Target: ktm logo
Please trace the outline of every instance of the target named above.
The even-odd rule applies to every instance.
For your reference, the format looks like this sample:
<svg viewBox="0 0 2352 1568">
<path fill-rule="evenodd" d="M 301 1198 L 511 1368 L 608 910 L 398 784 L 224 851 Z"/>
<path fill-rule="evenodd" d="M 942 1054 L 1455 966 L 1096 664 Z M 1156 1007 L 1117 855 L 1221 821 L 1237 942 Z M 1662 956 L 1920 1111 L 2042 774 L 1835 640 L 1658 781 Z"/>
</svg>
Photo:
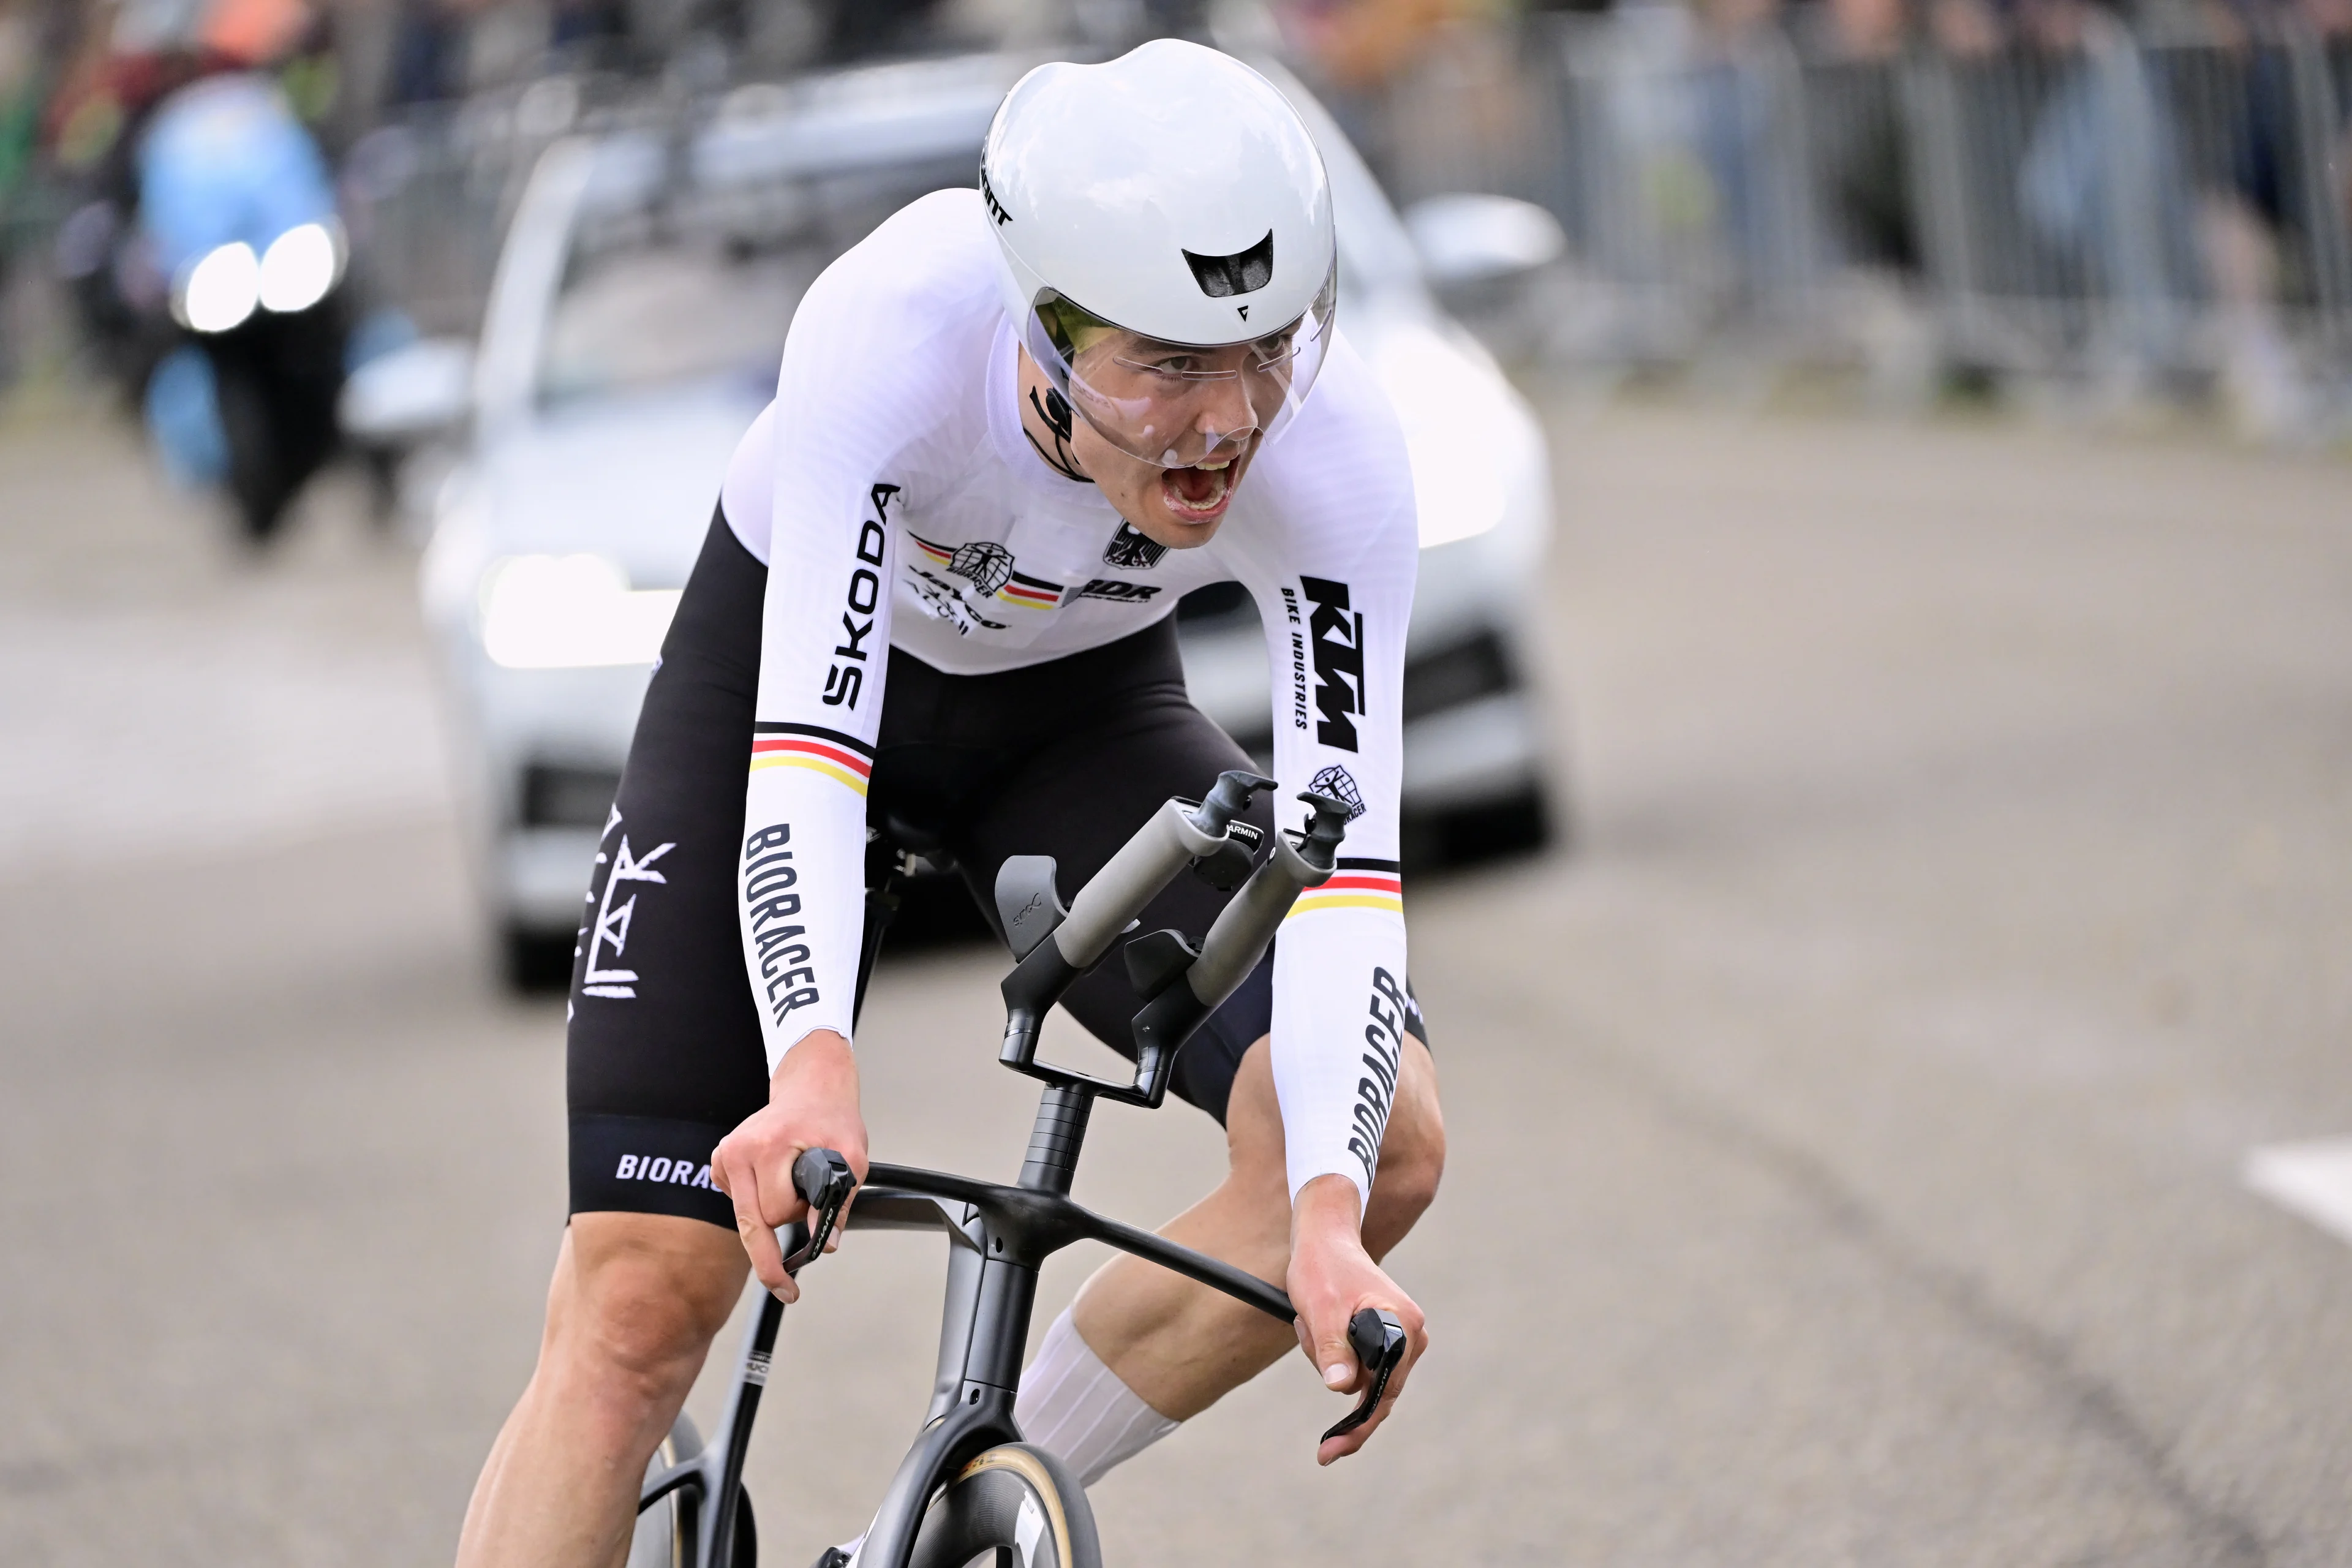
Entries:
<svg viewBox="0 0 2352 1568">
<path fill-rule="evenodd" d="M 1302 575 L 1301 589 L 1314 606 L 1308 627 L 1316 680 L 1315 705 L 1319 714 L 1316 738 L 1323 744 L 1352 752 L 1359 749 L 1353 717 L 1367 713 L 1363 685 L 1364 618 L 1360 613 L 1350 614 L 1349 591 L 1346 584 Z"/>
</svg>

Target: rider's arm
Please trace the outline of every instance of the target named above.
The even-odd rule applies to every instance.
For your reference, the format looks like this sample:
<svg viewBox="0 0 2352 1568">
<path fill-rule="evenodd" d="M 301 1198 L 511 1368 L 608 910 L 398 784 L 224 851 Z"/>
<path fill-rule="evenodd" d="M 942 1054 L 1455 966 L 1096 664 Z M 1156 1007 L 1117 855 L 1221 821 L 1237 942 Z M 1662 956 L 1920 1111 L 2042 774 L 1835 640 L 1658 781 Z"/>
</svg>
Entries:
<svg viewBox="0 0 2352 1568">
<path fill-rule="evenodd" d="M 1341 340 L 1300 417 L 1251 481 L 1264 481 L 1280 523 L 1279 562 L 1260 552 L 1252 586 L 1269 640 L 1279 825 L 1295 828 L 1304 810 L 1294 797 L 1308 788 L 1361 805 L 1349 825 L 1337 875 L 1302 896 L 1281 929 L 1276 947 L 1271 1059 L 1285 1126 L 1291 1193 L 1321 1175 L 1340 1174 L 1367 1200 L 1403 1052 L 1406 939 L 1398 875 L 1403 654 L 1418 558 L 1412 472 L 1395 418 L 1369 371 Z"/>
<path fill-rule="evenodd" d="M 740 486 L 768 508 L 768 566 L 754 731 L 750 737 L 744 835 L 738 852 L 739 910 L 744 954 L 772 1073 L 793 1047 L 818 1028 L 849 1037 L 862 931 L 866 795 L 887 664 L 895 549 L 890 519 L 902 502 L 891 468 L 926 417 L 922 389 L 908 387 L 911 355 L 880 356 L 874 346 L 908 315 L 885 268 L 872 266 L 871 239 L 830 268 L 804 297 L 788 337 L 775 401 L 736 461 L 766 464 L 759 483 Z"/>
</svg>

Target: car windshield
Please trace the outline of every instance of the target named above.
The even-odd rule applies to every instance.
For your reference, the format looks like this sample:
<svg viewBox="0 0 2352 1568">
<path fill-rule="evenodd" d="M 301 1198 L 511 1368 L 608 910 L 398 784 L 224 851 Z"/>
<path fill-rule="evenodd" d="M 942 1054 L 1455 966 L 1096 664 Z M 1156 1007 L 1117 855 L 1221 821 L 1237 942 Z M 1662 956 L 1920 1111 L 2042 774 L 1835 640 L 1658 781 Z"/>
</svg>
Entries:
<svg viewBox="0 0 2352 1568">
<path fill-rule="evenodd" d="M 604 146 L 574 226 L 538 359 L 537 400 L 544 408 L 693 382 L 731 381 L 772 389 L 789 325 L 803 293 L 828 264 L 906 203 L 931 190 L 972 184 L 979 138 L 1005 85 L 1002 60 L 930 65 L 917 94 L 901 77 L 914 66 L 784 89 L 738 89 L 736 104 L 687 149 L 626 134 Z M 1415 283 L 1412 245 L 1373 178 L 1318 104 L 1294 89 L 1332 177 L 1345 293 L 1357 296 Z"/>
<path fill-rule="evenodd" d="M 737 381 L 772 388 L 787 331 L 801 296 L 823 269 L 905 202 L 929 190 L 971 179 L 970 169 L 914 165 L 783 182 L 705 185 L 688 180 L 654 184 L 641 198 L 599 200 L 577 222 L 541 346 L 537 380 L 539 403 L 550 407 L 692 382 Z"/>
<path fill-rule="evenodd" d="M 772 377 L 797 300 L 824 262 L 802 253 L 762 254 L 732 248 L 717 237 L 682 235 L 575 257 L 548 325 L 539 379 L 541 401 L 551 405 L 698 379 Z"/>
</svg>

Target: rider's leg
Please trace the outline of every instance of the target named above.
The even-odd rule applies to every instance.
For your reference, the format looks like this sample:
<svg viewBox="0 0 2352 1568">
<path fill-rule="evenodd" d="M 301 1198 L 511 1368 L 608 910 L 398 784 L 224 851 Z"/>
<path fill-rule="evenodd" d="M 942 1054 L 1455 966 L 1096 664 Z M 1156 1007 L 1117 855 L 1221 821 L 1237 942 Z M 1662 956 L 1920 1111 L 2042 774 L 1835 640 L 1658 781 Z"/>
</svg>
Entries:
<svg viewBox="0 0 2352 1568">
<path fill-rule="evenodd" d="M 599 1212 L 575 1215 L 565 1235 L 551 1284 L 541 1350 L 534 1374 L 496 1440 L 469 1504 L 457 1554 L 458 1568 L 500 1568 L 521 1563 L 574 1568 L 613 1568 L 625 1561 L 643 1470 L 684 1402 L 709 1343 L 740 1297 L 749 1264 L 737 1235 L 699 1220 L 656 1215 Z"/>
<path fill-rule="evenodd" d="M 1083 1343 L 1135 1394 L 1168 1419 L 1188 1419 L 1297 1347 L 1295 1331 L 1221 1293 L 1124 1255 L 1097 1272 L 1072 1309 L 1075 1326 Z M 1160 1234 L 1272 1281 L 1283 1280 L 1288 1263 L 1290 1215 L 1282 1122 L 1271 1069 L 1269 1040 L 1262 1037 L 1249 1048 L 1236 1071 L 1226 1114 L 1231 1169 L 1219 1188 L 1162 1228 Z M 1433 1066 L 1425 1045 L 1407 1037 L 1398 1088 L 1363 1227 L 1365 1247 L 1377 1260 L 1401 1241 L 1433 1199 L 1444 1164 L 1444 1137 Z"/>
</svg>

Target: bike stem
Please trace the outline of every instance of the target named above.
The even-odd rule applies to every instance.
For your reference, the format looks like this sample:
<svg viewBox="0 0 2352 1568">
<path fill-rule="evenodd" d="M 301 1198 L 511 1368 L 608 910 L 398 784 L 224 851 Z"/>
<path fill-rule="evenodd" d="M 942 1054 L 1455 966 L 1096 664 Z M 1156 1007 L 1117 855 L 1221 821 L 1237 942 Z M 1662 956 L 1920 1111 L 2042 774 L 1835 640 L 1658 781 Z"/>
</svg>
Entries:
<svg viewBox="0 0 2352 1568">
<path fill-rule="evenodd" d="M 1066 1195 L 1072 1185 L 1097 1091 L 1091 1085 L 1081 1083 L 1049 1083 L 1037 1110 L 1026 1154 L 1016 1185 Z"/>
</svg>

